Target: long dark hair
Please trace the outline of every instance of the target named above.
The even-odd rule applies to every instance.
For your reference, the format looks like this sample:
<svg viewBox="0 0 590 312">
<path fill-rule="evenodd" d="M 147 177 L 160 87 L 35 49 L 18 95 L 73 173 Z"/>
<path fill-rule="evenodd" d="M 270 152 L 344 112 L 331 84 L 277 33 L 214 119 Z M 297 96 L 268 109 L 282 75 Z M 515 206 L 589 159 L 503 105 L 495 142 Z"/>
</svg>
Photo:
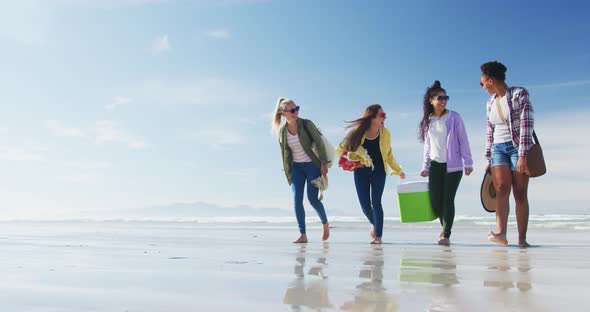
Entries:
<svg viewBox="0 0 590 312">
<path fill-rule="evenodd" d="M 372 119 L 376 118 L 377 114 L 382 107 L 378 104 L 374 104 L 367 107 L 364 111 L 361 117 L 355 120 L 347 122 L 349 125 L 345 128 L 354 128 L 347 134 L 346 139 L 345 150 L 352 152 L 356 151 L 361 144 L 363 136 L 364 136 L 366 131 L 370 128 Z"/>
<path fill-rule="evenodd" d="M 423 107 L 424 114 L 422 120 L 419 125 L 419 140 L 423 143 L 425 139 L 425 136 L 428 131 L 430 123 L 430 115 L 434 112 L 434 108 L 430 101 L 432 96 L 442 91 L 446 93 L 446 90 L 441 87 L 441 82 L 436 79 L 432 86 L 427 88 L 424 96 Z"/>
</svg>

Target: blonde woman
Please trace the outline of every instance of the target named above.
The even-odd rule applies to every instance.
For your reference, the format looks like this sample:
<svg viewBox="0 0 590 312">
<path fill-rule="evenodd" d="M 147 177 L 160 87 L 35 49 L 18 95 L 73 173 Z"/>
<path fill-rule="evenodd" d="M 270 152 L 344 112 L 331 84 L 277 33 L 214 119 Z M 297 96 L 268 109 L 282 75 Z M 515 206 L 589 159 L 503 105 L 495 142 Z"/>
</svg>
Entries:
<svg viewBox="0 0 590 312">
<path fill-rule="evenodd" d="M 370 233 L 373 239 L 372 244 L 382 244 L 383 220 L 382 195 L 384 191 L 386 176 L 390 166 L 393 174 L 397 174 L 404 180 L 405 175 L 401 167 L 395 160 L 391 147 L 391 135 L 384 125 L 386 114 L 380 105 L 376 104 L 366 108 L 361 118 L 350 122 L 349 128 L 353 128 L 339 145 L 336 152 L 341 157 L 344 153 L 350 159 L 366 159 L 366 155 L 370 156 L 370 166 L 362 162 L 354 169 L 354 180 L 358 198 L 364 214 L 372 225 Z"/>
<path fill-rule="evenodd" d="M 294 200 L 294 208 L 300 234 L 299 238 L 292 243 L 307 243 L 308 239 L 306 234 L 305 213 L 303 202 L 304 187 L 307 183 L 307 198 L 321 220 L 323 227 L 322 240 L 326 241 L 329 237 L 329 226 L 324 206 L 318 198 L 319 189 L 312 184 L 313 180 L 328 174 L 328 161 L 321 135 L 319 131 L 312 121 L 299 117 L 300 106 L 297 106 L 293 100 L 280 97 L 277 102 L 272 125 L 274 134 L 278 133 L 283 162 L 283 166 L 287 180 L 291 187 Z M 318 156 L 312 150 L 312 143 L 317 146 Z M 287 121 L 281 125 L 282 118 Z"/>
</svg>

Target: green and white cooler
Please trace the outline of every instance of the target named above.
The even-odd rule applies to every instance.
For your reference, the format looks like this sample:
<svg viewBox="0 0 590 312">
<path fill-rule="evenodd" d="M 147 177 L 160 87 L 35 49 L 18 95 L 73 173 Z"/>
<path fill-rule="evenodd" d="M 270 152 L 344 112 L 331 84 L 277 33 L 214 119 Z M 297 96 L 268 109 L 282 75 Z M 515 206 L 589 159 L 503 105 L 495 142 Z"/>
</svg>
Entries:
<svg viewBox="0 0 590 312">
<path fill-rule="evenodd" d="M 428 182 L 424 181 L 420 181 L 416 182 L 404 182 L 397 185 L 397 194 L 398 204 L 400 211 L 400 219 L 402 223 L 415 222 L 425 222 L 434 220 L 437 218 L 431 206 Z"/>
</svg>

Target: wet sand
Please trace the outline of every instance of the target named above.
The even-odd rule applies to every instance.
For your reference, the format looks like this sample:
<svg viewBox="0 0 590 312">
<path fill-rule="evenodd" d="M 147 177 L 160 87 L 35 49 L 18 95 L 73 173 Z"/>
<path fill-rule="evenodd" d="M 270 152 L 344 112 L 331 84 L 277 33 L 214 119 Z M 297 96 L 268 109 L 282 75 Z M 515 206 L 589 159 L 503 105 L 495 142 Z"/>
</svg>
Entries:
<svg viewBox="0 0 590 312">
<path fill-rule="evenodd" d="M 309 231 L 310 243 L 298 246 L 288 242 L 296 236 L 294 230 L 267 226 L 254 226 L 186 223 L 112 222 L 25 223 L 0 222 L 0 302 L 4 311 L 586 311 L 586 296 L 590 290 L 590 244 L 586 231 L 540 229 L 529 233 L 530 242 L 536 247 L 525 249 L 494 246 L 486 241 L 487 228 L 455 228 L 452 247 L 436 246 L 437 229 L 405 229 L 385 230 L 383 246 L 369 245 L 368 229 L 334 228 L 329 243 L 320 242 L 320 230 L 313 226 Z M 509 237 L 515 242 L 515 231 L 511 227 Z"/>
</svg>

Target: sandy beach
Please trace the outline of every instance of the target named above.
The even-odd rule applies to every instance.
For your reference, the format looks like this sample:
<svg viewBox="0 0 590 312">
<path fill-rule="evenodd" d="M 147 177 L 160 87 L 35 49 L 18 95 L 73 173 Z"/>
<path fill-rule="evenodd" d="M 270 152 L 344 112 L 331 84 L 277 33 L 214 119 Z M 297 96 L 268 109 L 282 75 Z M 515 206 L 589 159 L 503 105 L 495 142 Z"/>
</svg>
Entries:
<svg viewBox="0 0 590 312">
<path fill-rule="evenodd" d="M 310 243 L 301 246 L 288 243 L 294 236 L 293 229 L 287 226 L 202 223 L 190 222 L 0 222 L 0 300 L 3 311 L 476 311 L 586 311 L 585 295 L 589 292 L 590 269 L 588 231 L 544 228 L 532 229 L 529 236 L 534 248 L 498 247 L 485 242 L 486 227 L 456 227 L 451 248 L 432 244 L 438 232 L 436 226 L 419 228 L 386 228 L 383 246 L 369 246 L 368 228 L 356 227 L 333 228 L 330 242 L 319 242 L 320 233 L 317 226 L 309 226 Z M 515 236 L 515 229 L 511 228 L 510 235 Z"/>
</svg>

